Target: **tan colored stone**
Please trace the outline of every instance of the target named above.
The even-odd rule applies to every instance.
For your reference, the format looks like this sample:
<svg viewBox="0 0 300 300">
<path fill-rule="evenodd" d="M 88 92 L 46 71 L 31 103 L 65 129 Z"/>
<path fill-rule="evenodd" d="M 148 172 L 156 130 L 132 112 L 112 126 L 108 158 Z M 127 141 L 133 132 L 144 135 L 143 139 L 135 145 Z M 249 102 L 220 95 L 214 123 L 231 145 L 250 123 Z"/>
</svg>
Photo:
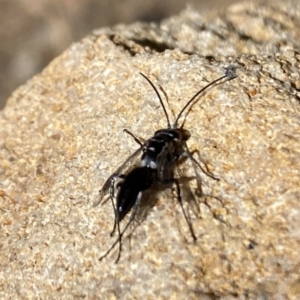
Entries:
<svg viewBox="0 0 300 300">
<path fill-rule="evenodd" d="M 297 2 L 286 2 L 284 21 L 289 11 L 294 17 L 290 30 L 285 31 L 289 50 L 278 45 L 279 31 L 259 32 L 260 46 L 251 54 L 240 54 L 240 46 L 232 44 L 234 57 L 220 56 L 237 30 L 228 31 L 229 38 L 221 42 L 213 35 L 223 26 L 220 20 L 228 19 L 235 20 L 236 27 L 248 25 L 249 34 L 254 34 L 251 18 L 239 21 L 237 14 L 242 14 L 243 7 L 231 7 L 226 15 L 220 16 L 203 51 L 207 58 L 182 52 L 199 53 L 202 46 L 194 44 L 197 38 L 184 40 L 184 30 L 172 35 L 172 21 L 181 30 L 198 19 L 210 29 L 213 25 L 195 12 L 187 12 L 165 21 L 162 26 L 137 24 L 110 29 L 103 29 L 75 44 L 49 65 L 43 72 L 15 91 L 8 105 L 0 116 L 1 165 L 0 180 L 0 222 L 1 226 L 0 247 L 0 298 L 72 299 L 79 297 L 91 299 L 206 299 L 217 297 L 228 299 L 288 298 L 295 299 L 299 296 L 299 243 L 300 207 L 299 203 L 300 141 L 299 131 L 300 119 L 299 92 L 296 88 L 299 81 L 299 56 L 296 39 L 299 11 L 288 9 Z M 185 206 L 189 211 L 198 240 L 194 244 L 174 194 L 170 191 L 152 194 L 159 202 L 149 210 L 145 219 L 136 229 L 129 240 L 124 240 L 121 261 L 115 265 L 116 250 L 100 263 L 97 259 L 108 249 L 114 240 L 109 234 L 113 225 L 113 211 L 109 201 L 104 206 L 92 207 L 102 183 L 137 147 L 134 141 L 123 133 L 123 127 L 146 139 L 158 129 L 166 126 L 164 115 L 153 90 L 138 73 L 145 73 L 157 87 L 162 86 L 169 99 L 169 106 L 176 114 L 197 90 L 224 73 L 224 68 L 231 64 L 238 66 L 238 78 L 209 90 L 193 108 L 184 126 L 193 133 L 188 145 L 192 151 L 197 148 L 212 173 L 221 179 L 217 182 L 202 174 L 204 193 L 220 198 L 198 198 L 200 210 L 198 215 L 193 214 L 195 205 L 188 197 L 184 197 Z M 261 17 L 269 10 L 280 20 L 281 6 L 263 7 L 256 11 L 251 5 L 245 4 L 244 11 L 255 12 Z M 190 177 L 195 173 L 187 160 L 181 167 Z M 144 33 L 148 47 L 133 37 L 139 31 Z M 181 38 L 174 45 L 180 49 L 170 49 L 176 35 Z M 244 46 L 250 50 L 256 47 L 253 41 Z M 193 193 L 196 182 L 191 181 L 187 183 Z M 205 44 L 200 27 L 199 32 L 199 43 Z M 278 52 L 267 51 L 267 44 Z"/>
</svg>

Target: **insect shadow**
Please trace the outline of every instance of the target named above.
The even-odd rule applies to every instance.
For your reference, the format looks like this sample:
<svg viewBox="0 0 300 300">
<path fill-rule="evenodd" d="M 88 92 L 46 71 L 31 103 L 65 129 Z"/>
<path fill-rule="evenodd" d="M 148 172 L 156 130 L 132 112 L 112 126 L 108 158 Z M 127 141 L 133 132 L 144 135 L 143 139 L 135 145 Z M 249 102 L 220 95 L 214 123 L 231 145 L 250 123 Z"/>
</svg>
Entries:
<svg viewBox="0 0 300 300">
<path fill-rule="evenodd" d="M 99 197 L 94 206 L 99 205 L 103 200 L 105 195 L 109 193 L 109 195 L 115 215 L 113 228 L 111 232 L 111 237 L 117 229 L 118 237 L 109 249 L 99 259 L 100 261 L 104 258 L 119 244 L 118 256 L 115 262 L 119 261 L 122 249 L 122 238 L 129 226 L 134 222 L 138 209 L 144 201 L 143 196 L 151 191 L 154 186 L 160 186 L 162 189 L 174 185 L 178 200 L 193 240 L 197 239 L 190 220 L 183 206 L 180 184 L 180 178 L 174 177 L 174 170 L 179 161 L 183 159 L 189 159 L 192 163 L 194 167 L 199 190 L 201 190 L 201 179 L 199 173 L 195 170 L 199 169 L 205 174 L 215 180 L 219 180 L 212 174 L 203 168 L 199 162 L 194 158 L 187 146 L 187 141 L 191 135 L 189 131 L 183 128 L 185 121 L 193 106 L 199 99 L 199 95 L 212 86 L 232 79 L 236 77 L 234 66 L 229 66 L 224 75 L 211 82 L 201 89 L 186 103 L 177 116 L 172 126 L 169 117 L 160 94 L 148 77 L 140 73 L 148 82 L 151 85 L 157 96 L 167 121 L 167 127 L 156 131 L 152 137 L 147 140 L 142 141 L 127 129 L 123 130 L 132 137 L 140 147 L 131 155 L 124 162 L 105 182 L 99 193 Z M 121 231 L 120 223 L 131 210 L 131 212 L 129 220 Z M 182 124 L 179 127 L 179 119 L 185 114 Z M 200 160 L 204 165 L 206 164 Z"/>
</svg>

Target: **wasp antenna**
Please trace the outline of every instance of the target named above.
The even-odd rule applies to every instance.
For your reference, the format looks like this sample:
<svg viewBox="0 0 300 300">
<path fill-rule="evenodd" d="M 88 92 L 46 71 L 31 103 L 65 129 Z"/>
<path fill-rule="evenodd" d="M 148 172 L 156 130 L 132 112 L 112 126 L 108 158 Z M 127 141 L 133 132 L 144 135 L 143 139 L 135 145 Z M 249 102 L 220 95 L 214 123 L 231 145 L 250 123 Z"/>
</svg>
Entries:
<svg viewBox="0 0 300 300">
<path fill-rule="evenodd" d="M 186 104 L 182 109 L 178 115 L 174 123 L 174 126 L 172 127 L 177 128 L 178 126 L 178 122 L 180 118 L 186 109 L 190 106 L 190 109 L 195 103 L 196 105 L 198 99 L 197 99 L 197 97 L 206 90 L 218 82 L 226 78 L 229 80 L 230 80 L 236 77 L 237 76 L 235 72 L 236 71 L 236 67 L 234 66 L 228 66 L 230 67 L 226 68 L 225 75 L 222 76 L 216 79 L 205 86 L 198 91 Z M 197 100 L 195 102 L 194 101 L 196 98 Z"/>
<path fill-rule="evenodd" d="M 139 74 L 141 75 L 147 80 L 154 90 L 156 94 L 159 99 L 160 103 L 162 107 L 167 120 L 167 127 L 170 128 L 171 128 L 169 117 L 167 113 L 166 109 L 164 105 L 161 97 L 158 91 L 154 85 L 147 76 L 146 76 L 142 73 Z"/>
</svg>

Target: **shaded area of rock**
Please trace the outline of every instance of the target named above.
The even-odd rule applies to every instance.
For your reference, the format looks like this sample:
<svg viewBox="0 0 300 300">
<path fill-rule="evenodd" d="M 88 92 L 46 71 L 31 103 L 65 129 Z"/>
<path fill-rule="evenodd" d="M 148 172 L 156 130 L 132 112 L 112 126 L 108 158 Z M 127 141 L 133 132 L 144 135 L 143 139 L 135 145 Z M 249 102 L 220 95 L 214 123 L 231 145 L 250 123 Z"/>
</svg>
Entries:
<svg viewBox="0 0 300 300">
<path fill-rule="evenodd" d="M 150 24 L 143 23 L 128 25 L 119 25 L 111 29 L 104 29 L 96 30 L 95 33 L 109 33 L 112 37 L 119 36 L 119 39 L 130 40 L 132 45 L 139 45 L 147 50 L 152 50 L 156 52 L 162 52 L 168 49 L 180 49 L 183 53 L 195 54 L 212 58 L 217 55 L 223 56 L 245 54 L 263 54 L 283 53 L 289 49 L 300 49 L 299 36 L 299 18 L 300 4 L 298 0 L 289 1 L 286 6 L 281 6 L 279 2 L 268 5 L 254 2 L 247 3 L 245 2 L 231 6 L 223 13 L 213 11 L 209 13 L 201 14 L 191 9 L 184 11 L 179 15 L 165 20 L 158 24 L 154 23 Z"/>
</svg>

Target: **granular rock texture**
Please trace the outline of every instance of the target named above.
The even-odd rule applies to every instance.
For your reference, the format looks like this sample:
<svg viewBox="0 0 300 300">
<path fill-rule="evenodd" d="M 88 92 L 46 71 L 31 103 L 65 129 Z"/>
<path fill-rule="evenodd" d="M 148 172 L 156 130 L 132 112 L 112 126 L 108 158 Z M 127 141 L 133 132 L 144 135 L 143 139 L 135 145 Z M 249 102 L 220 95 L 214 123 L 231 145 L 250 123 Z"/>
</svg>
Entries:
<svg viewBox="0 0 300 300">
<path fill-rule="evenodd" d="M 300 297 L 300 203 L 300 152 L 299 35 L 300 9 L 297 1 L 265 5 L 245 4 L 231 7 L 224 13 L 207 15 L 186 11 L 159 24 L 136 24 L 98 30 L 70 48 L 47 67 L 43 72 L 15 91 L 7 106 L 0 116 L 0 154 L 1 158 L 0 181 L 0 296 L 4 299 L 75 299 L 296 299 Z M 238 77 L 210 89 L 203 95 L 187 117 L 185 126 L 192 134 L 188 144 L 196 159 L 201 160 L 220 181 L 213 180 L 201 172 L 203 196 L 196 194 L 195 172 L 188 159 L 180 162 L 180 174 L 190 179 L 182 182 L 184 204 L 198 240 L 193 241 L 174 191 L 170 188 L 160 191 L 153 189 L 148 197 L 156 200 L 155 205 L 146 209 L 142 221 L 128 231 L 130 238 L 124 238 L 121 259 L 116 265 L 117 249 L 113 250 L 104 260 L 98 261 L 116 239 L 109 234 L 113 226 L 114 216 L 110 201 L 93 208 L 99 189 L 106 179 L 139 146 L 122 129 L 127 128 L 143 139 L 151 137 L 155 131 L 166 126 L 166 120 L 154 91 L 139 73 L 146 74 L 161 91 L 172 120 L 192 95 L 207 83 L 221 76 L 229 65 L 236 65 Z"/>
</svg>

